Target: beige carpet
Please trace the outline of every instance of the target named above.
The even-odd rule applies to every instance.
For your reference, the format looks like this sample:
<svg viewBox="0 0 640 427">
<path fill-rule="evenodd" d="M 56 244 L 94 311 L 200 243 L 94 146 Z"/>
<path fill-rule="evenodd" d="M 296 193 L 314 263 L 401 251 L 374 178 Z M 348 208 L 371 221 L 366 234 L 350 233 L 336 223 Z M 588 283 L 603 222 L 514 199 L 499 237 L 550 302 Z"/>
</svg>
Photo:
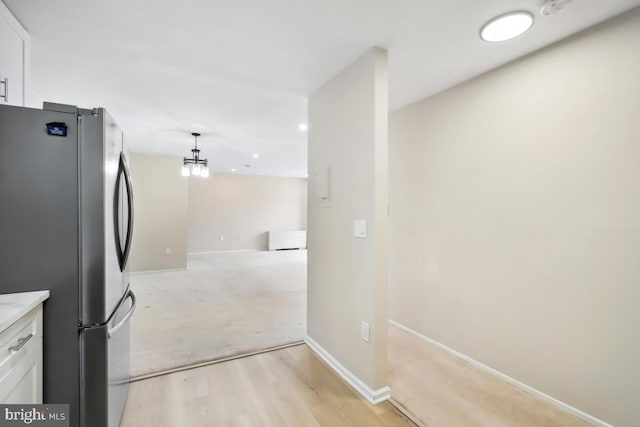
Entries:
<svg viewBox="0 0 640 427">
<path fill-rule="evenodd" d="M 131 276 L 131 286 L 137 297 L 137 310 L 132 320 L 131 361 L 131 376 L 137 377 L 181 367 L 253 352 L 302 340 L 306 330 L 306 251 L 260 251 L 189 255 L 189 270 L 181 272 L 139 274 Z"/>
<path fill-rule="evenodd" d="M 529 427 L 579 427 L 591 425 L 578 418 L 507 383 L 452 355 L 434 347 L 394 326 L 389 326 L 389 362 L 390 372 L 389 379 L 393 399 L 428 427 L 465 427 L 469 426 L 506 427 L 518 426 Z"/>
</svg>

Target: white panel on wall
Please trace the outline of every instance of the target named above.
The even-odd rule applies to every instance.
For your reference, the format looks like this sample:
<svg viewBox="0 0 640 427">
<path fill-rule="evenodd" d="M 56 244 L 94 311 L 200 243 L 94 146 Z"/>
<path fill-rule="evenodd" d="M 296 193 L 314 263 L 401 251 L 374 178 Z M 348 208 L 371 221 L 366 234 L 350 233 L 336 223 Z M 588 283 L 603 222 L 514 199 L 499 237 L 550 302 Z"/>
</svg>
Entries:
<svg viewBox="0 0 640 427">
<path fill-rule="evenodd" d="M 315 202 L 317 206 L 326 207 L 330 207 L 330 167 L 320 169 L 314 173 L 313 182 L 313 193 Z"/>
</svg>

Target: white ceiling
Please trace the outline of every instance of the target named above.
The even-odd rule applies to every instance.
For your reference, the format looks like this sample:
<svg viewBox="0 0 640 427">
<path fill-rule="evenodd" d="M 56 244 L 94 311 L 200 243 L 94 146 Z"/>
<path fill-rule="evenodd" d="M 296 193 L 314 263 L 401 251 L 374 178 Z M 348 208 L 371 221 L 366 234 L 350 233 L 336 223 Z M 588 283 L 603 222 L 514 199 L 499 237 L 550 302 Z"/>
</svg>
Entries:
<svg viewBox="0 0 640 427">
<path fill-rule="evenodd" d="M 442 90 L 640 4 L 640 0 L 576 0 L 558 16 L 544 17 L 538 13 L 542 0 L 183 0 L 170 2 L 162 0 L 114 0 L 92 1 L 62 0 L 3 0 L 32 35 L 32 80 L 34 89 L 42 99 L 88 107 L 103 106 L 109 109 L 124 130 L 132 151 L 179 155 L 188 155 L 193 142 L 189 132 L 200 131 L 202 153 L 217 172 L 237 168 L 238 173 L 296 176 L 306 175 L 306 135 L 298 130 L 298 124 L 306 121 L 306 97 L 373 45 L 389 49 L 390 73 L 390 107 L 395 109 Z M 500 44 L 488 44 L 478 39 L 479 28 L 491 18 L 512 10 L 528 10 L 536 14 L 533 28 L 520 38 Z M 253 152 L 260 153 L 260 159 L 252 159 Z"/>
</svg>

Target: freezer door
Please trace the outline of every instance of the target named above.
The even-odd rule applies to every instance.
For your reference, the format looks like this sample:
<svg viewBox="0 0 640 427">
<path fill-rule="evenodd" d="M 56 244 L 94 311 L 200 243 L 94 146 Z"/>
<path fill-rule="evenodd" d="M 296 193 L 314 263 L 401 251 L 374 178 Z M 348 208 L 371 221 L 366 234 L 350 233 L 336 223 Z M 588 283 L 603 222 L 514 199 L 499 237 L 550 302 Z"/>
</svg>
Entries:
<svg viewBox="0 0 640 427">
<path fill-rule="evenodd" d="M 127 398 L 130 375 L 130 319 L 136 307 L 135 295 L 130 289 L 126 295 L 126 303 L 114 318 L 107 331 L 108 347 L 109 358 L 108 363 L 108 427 L 118 427 L 124 411 Z"/>
<path fill-rule="evenodd" d="M 82 426 L 93 427 L 115 427 L 119 426 L 127 398 L 129 378 L 130 330 L 130 319 L 135 309 L 135 295 L 129 289 L 106 325 L 82 330 L 81 335 L 82 359 L 82 401 L 81 410 Z"/>
</svg>

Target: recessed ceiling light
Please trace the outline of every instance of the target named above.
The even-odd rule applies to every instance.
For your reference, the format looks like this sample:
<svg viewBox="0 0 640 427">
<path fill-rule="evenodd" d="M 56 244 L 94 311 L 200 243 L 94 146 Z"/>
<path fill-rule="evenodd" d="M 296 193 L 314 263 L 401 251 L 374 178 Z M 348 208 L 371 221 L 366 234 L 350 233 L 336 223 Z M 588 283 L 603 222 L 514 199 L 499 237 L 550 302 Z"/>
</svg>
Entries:
<svg viewBox="0 0 640 427">
<path fill-rule="evenodd" d="M 520 11 L 518 12 L 512 12 L 496 17 L 483 26 L 480 32 L 480 35 L 483 40 L 489 42 L 499 42 L 512 39 L 526 32 L 533 25 L 533 16 L 530 12 Z"/>
<path fill-rule="evenodd" d="M 258 153 L 254 153 L 253 156 L 253 158 L 258 158 L 259 156 L 259 154 Z"/>
<path fill-rule="evenodd" d="M 307 124 L 303 123 L 301 123 L 300 125 L 299 123 L 298 129 L 303 132 L 307 131 L 308 129 L 308 128 Z"/>
<path fill-rule="evenodd" d="M 236 168 L 232 168 L 231 171 L 231 172 L 235 172 L 236 170 Z"/>
</svg>

